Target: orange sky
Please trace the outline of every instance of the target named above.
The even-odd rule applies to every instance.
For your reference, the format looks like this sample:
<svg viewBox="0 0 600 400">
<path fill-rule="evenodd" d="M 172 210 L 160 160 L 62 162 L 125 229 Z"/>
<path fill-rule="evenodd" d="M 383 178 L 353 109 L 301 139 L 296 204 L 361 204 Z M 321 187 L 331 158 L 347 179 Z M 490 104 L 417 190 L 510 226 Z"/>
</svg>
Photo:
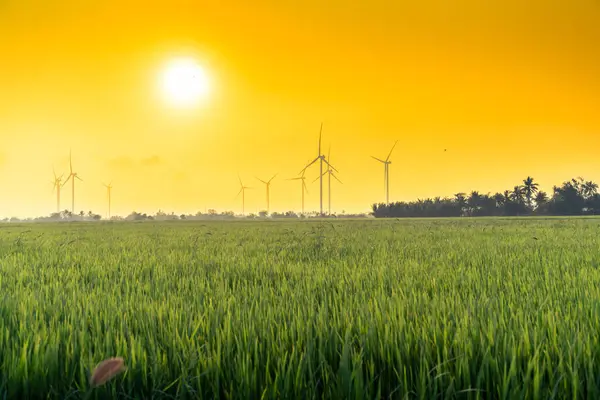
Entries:
<svg viewBox="0 0 600 400">
<path fill-rule="evenodd" d="M 83 181 L 76 189 L 76 209 L 106 213 L 106 193 L 100 182 L 113 181 L 113 214 L 127 215 L 131 210 L 193 212 L 207 208 L 241 211 L 237 173 L 255 190 L 247 191 L 246 212 L 265 208 L 264 186 L 253 177 L 266 179 L 278 172 L 271 189 L 271 210 L 300 209 L 300 184 L 283 180 L 292 177 L 316 155 L 319 124 L 324 121 L 323 141 L 344 185 L 334 184 L 332 201 L 335 211 L 366 211 L 374 201 L 383 201 L 383 167 L 368 156 L 385 157 L 395 139 L 401 140 L 392 158 L 390 198 L 397 201 L 477 189 L 482 192 L 508 189 L 532 174 L 545 189 L 577 175 L 600 181 L 600 5 L 597 0 L 414 1 L 260 0 L 251 2 L 167 1 L 0 0 L 0 151 L 0 216 L 48 215 L 56 206 L 51 184 L 53 164 L 59 173 L 67 171 L 69 147 L 73 149 L 73 163 Z M 159 75 L 171 58 L 191 55 L 208 70 L 212 87 L 209 102 L 195 109 L 172 109 L 158 90 Z M 318 183 L 309 185 L 307 209 L 318 209 Z M 70 205 L 70 192 L 63 191 L 63 209 Z M 316 168 L 308 173 L 311 182 L 317 175 Z"/>
</svg>

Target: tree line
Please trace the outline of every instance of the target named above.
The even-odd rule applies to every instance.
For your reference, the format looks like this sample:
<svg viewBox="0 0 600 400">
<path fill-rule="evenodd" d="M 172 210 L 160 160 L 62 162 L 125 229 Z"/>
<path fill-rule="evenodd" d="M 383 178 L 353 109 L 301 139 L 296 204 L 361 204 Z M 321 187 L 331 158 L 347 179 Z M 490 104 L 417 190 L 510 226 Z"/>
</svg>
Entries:
<svg viewBox="0 0 600 400">
<path fill-rule="evenodd" d="M 502 192 L 483 194 L 477 191 L 473 191 L 469 194 L 463 193 L 457 193 L 451 198 L 436 197 L 407 202 L 400 201 L 388 204 L 380 203 L 372 205 L 372 213 L 376 218 L 397 217 L 450 217 L 473 216 L 521 216 L 530 215 L 553 216 L 586 215 L 600 215 L 600 194 L 598 194 L 598 185 L 592 181 L 587 181 L 580 177 L 563 182 L 561 186 L 554 186 L 550 195 L 539 189 L 539 184 L 529 175 L 522 183 Z"/>
<path fill-rule="evenodd" d="M 316 211 L 307 212 L 303 214 L 294 211 L 278 212 L 269 213 L 265 211 L 243 215 L 236 214 L 232 211 L 225 211 L 219 212 L 214 209 L 208 209 L 206 213 L 198 212 L 194 214 L 177 214 L 173 212 L 169 213 L 159 210 L 155 214 L 133 211 L 126 216 L 118 216 L 114 215 L 107 219 L 98 214 L 91 211 L 74 213 L 68 210 L 52 213 L 48 216 L 43 216 L 32 218 L 21 218 L 13 217 L 0 219 L 0 223 L 39 222 L 89 222 L 104 221 L 108 220 L 113 221 L 164 221 L 187 220 L 193 221 L 208 220 L 237 220 L 244 219 L 248 220 L 273 219 L 298 219 L 321 218 L 363 218 L 372 217 L 367 213 L 354 214 L 342 212 L 341 214 L 335 214 L 322 216 Z"/>
</svg>

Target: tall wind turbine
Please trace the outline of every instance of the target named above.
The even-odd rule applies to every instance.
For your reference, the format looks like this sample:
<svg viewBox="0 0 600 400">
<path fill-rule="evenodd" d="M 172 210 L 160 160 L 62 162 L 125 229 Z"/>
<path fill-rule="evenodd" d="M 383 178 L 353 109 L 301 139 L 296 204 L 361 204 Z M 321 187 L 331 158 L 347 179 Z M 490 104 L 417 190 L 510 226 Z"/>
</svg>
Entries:
<svg viewBox="0 0 600 400">
<path fill-rule="evenodd" d="M 295 178 L 291 178 L 287 180 L 301 180 L 302 182 L 301 186 L 302 198 L 302 214 L 304 214 L 304 210 L 305 210 L 304 206 L 305 202 L 305 192 L 308 193 L 308 190 L 305 181 L 306 177 L 304 175 L 304 171 L 303 171 L 301 176 Z"/>
<path fill-rule="evenodd" d="M 259 178 L 255 178 L 257 179 L 266 185 L 266 191 L 267 209 L 267 213 L 271 212 L 270 211 L 270 187 L 271 181 L 279 174 L 275 174 L 272 178 L 267 181 L 262 180 Z"/>
<path fill-rule="evenodd" d="M 318 156 L 311 162 L 301 170 L 300 174 L 304 174 L 305 170 L 315 163 L 315 162 L 320 161 L 319 167 L 320 167 L 319 175 L 320 183 L 320 215 L 323 215 L 323 184 L 322 180 L 323 172 L 323 161 L 335 171 L 338 172 L 334 167 L 329 164 L 324 155 L 321 154 L 321 146 L 322 130 L 323 124 L 322 122 L 319 135 Z"/>
<path fill-rule="evenodd" d="M 74 208 L 75 188 L 75 178 L 79 179 L 81 182 L 82 180 L 78 175 L 76 172 L 73 172 L 72 163 L 71 150 L 70 152 L 70 158 L 69 162 L 70 166 L 70 173 L 69 175 L 62 185 L 63 187 L 70 179 L 72 183 L 72 207 L 71 211 L 74 215 Z"/>
<path fill-rule="evenodd" d="M 240 178 L 238 174 L 238 177 L 240 184 L 241 189 L 240 190 L 236 196 L 236 197 L 242 194 L 242 215 L 245 215 L 245 190 L 247 189 L 251 189 L 251 187 L 247 187 L 243 185 L 241 178 Z"/>
<path fill-rule="evenodd" d="M 111 191 L 113 187 L 112 186 L 112 182 L 107 185 L 105 184 L 102 185 L 107 188 L 108 209 L 108 217 L 110 220 L 111 214 Z"/>
<path fill-rule="evenodd" d="M 328 176 L 328 214 L 331 215 L 331 177 L 335 178 L 339 183 L 343 184 L 339 178 L 335 175 L 330 164 L 328 163 L 327 171 L 323 172 L 322 176 L 314 180 L 313 183 L 318 179 L 327 174 Z M 330 149 L 329 147 L 327 159 L 330 159 Z"/>
<path fill-rule="evenodd" d="M 57 213 L 61 212 L 60 207 L 60 194 L 62 181 L 63 175 L 59 176 L 58 178 L 53 168 L 54 179 L 53 184 L 53 190 L 56 190 L 57 198 Z"/>
<path fill-rule="evenodd" d="M 373 156 L 370 156 L 374 159 L 384 164 L 384 190 L 386 198 L 386 204 L 389 204 L 389 166 L 391 163 L 391 161 L 389 161 L 391 155 L 398 141 L 396 141 L 392 147 L 386 159 L 384 160 L 378 158 Z"/>
</svg>

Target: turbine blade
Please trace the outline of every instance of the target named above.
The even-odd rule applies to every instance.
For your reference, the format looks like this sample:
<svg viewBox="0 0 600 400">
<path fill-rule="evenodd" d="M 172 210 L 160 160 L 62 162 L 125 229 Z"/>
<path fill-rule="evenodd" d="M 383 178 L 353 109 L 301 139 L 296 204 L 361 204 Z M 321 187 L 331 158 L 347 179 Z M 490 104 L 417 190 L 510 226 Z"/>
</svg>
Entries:
<svg viewBox="0 0 600 400">
<path fill-rule="evenodd" d="M 268 183 L 264 181 L 257 177 L 255 178 L 265 184 L 266 184 Z"/>
<path fill-rule="evenodd" d="M 330 175 L 334 177 L 339 183 L 343 184 L 343 183 L 334 173 L 330 173 Z"/>
<path fill-rule="evenodd" d="M 240 186 L 243 187 L 243 184 L 240 176 L 238 173 L 238 179 L 240 183 Z"/>
<path fill-rule="evenodd" d="M 238 197 L 239 197 L 239 196 L 242 192 L 244 189 L 243 187 L 242 187 L 235 197 L 234 199 Z"/>
<path fill-rule="evenodd" d="M 270 183 L 278 174 L 277 172 L 274 176 L 273 174 L 273 176 L 268 182 Z"/>
<path fill-rule="evenodd" d="M 399 142 L 396 140 L 386 159 L 385 162 L 389 161 L 389 159 L 393 151 L 396 146 L 396 144 Z"/>
<path fill-rule="evenodd" d="M 55 180 L 57 179 L 57 177 L 54 167 L 53 168 L 53 172 Z"/>
<path fill-rule="evenodd" d="M 323 123 L 321 123 L 319 137 L 319 144 L 318 148 L 319 152 L 319 157 L 321 154 L 321 147 L 322 131 Z"/>
<path fill-rule="evenodd" d="M 308 193 L 308 189 L 306 184 L 304 180 L 302 182 L 303 188 L 306 192 L 307 193 Z"/>
<path fill-rule="evenodd" d="M 66 180 L 65 180 L 61 186 L 62 187 L 66 185 L 66 184 L 72 177 L 73 176 L 69 175 Z"/>
<path fill-rule="evenodd" d="M 313 183 L 320 179 L 322 177 L 326 175 L 327 173 L 327 171 L 324 172 L 319 176 L 311 183 Z"/>
<path fill-rule="evenodd" d="M 340 172 L 330 164 L 329 163 L 326 159 L 323 159 L 324 162 L 332 169 L 337 172 Z"/>
<path fill-rule="evenodd" d="M 84 181 L 77 175 L 74 176 L 81 181 Z"/>
<path fill-rule="evenodd" d="M 300 172 L 301 175 L 305 175 L 304 174 L 306 170 L 306 169 L 313 165 L 314 163 L 320 159 L 320 157 L 316 157 L 313 161 L 306 165 Z"/>
<path fill-rule="evenodd" d="M 373 156 L 371 156 L 372 158 L 376 160 L 385 164 L 385 161 Z"/>
</svg>

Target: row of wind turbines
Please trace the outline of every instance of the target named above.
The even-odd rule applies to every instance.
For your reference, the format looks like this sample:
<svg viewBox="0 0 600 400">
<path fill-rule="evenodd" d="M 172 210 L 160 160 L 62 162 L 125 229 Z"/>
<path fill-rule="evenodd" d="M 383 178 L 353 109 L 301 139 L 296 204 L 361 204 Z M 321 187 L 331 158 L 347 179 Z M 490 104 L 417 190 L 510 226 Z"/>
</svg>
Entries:
<svg viewBox="0 0 600 400">
<path fill-rule="evenodd" d="M 75 179 L 82 181 L 81 177 L 79 177 L 78 173 L 73 171 L 71 150 L 69 156 L 69 173 L 66 179 L 63 181 L 64 174 L 57 176 L 55 170 L 53 169 L 54 178 L 53 185 L 53 189 L 56 193 L 56 211 L 57 213 L 61 212 L 60 204 L 61 196 L 61 190 L 70 180 L 71 182 L 72 202 L 71 207 L 71 211 L 74 215 L 75 211 Z M 103 183 L 103 186 L 107 187 L 108 209 L 108 216 L 110 219 L 111 213 L 111 198 L 112 182 L 107 185 Z"/>
<path fill-rule="evenodd" d="M 319 181 L 319 189 L 320 215 L 323 215 L 323 178 L 327 175 L 328 195 L 328 213 L 331 214 L 331 178 L 335 178 L 340 184 L 344 184 L 335 174 L 340 172 L 330 163 L 330 148 L 327 155 L 322 154 L 322 134 L 323 124 L 321 123 L 319 135 L 318 152 L 317 156 L 300 171 L 297 177 L 287 179 L 291 181 L 301 180 L 302 213 L 305 213 L 305 193 L 308 193 L 305 174 L 308 168 L 319 162 L 319 175 L 313 182 Z M 75 180 L 83 181 L 77 172 L 73 172 L 72 155 L 70 150 L 69 157 L 69 173 L 66 179 L 62 180 L 64 175 L 57 176 L 54 170 L 53 191 L 56 191 L 56 207 L 57 213 L 61 211 L 61 190 L 70 180 L 71 184 L 71 212 L 75 214 Z M 373 156 L 370 156 L 384 165 L 384 189 L 386 204 L 389 204 L 389 167 L 391 163 L 390 158 L 393 151 L 397 144 L 397 140 L 384 160 Z M 275 174 L 267 181 L 257 178 L 255 178 L 266 186 L 266 198 L 267 212 L 270 213 L 270 187 L 273 180 L 279 174 Z M 240 189 L 236 197 L 242 196 L 242 214 L 245 215 L 245 193 L 247 189 L 252 189 L 252 187 L 245 186 L 238 174 Z M 112 183 L 106 184 L 102 185 L 107 189 L 108 211 L 108 217 L 111 218 L 111 197 Z M 324 171 L 324 164 L 327 166 Z"/>
<path fill-rule="evenodd" d="M 318 154 L 316 158 L 308 164 L 299 172 L 299 176 L 286 180 L 301 180 L 301 186 L 302 212 L 304 215 L 305 209 L 305 195 L 308 191 L 305 181 L 306 177 L 305 174 L 306 170 L 318 161 L 319 163 L 319 176 L 313 182 L 319 181 L 320 192 L 319 196 L 320 206 L 320 215 L 323 215 L 323 177 L 327 175 L 328 195 L 328 214 L 331 214 L 331 179 L 332 177 L 341 184 L 344 183 L 334 174 L 339 172 L 330 162 L 330 149 L 329 147 L 327 158 L 322 152 L 322 132 L 323 124 L 321 123 L 319 135 Z M 389 204 L 389 165 L 391 164 L 390 157 L 398 141 L 396 141 L 392 147 L 385 160 L 372 156 L 372 158 L 384 164 L 384 188 L 386 204 Z M 257 177 L 256 179 L 266 185 L 266 196 L 267 212 L 270 212 L 270 186 L 273 180 L 278 174 L 274 174 L 272 178 L 267 181 L 261 179 Z M 236 197 L 242 196 L 242 214 L 245 214 L 245 191 L 253 188 L 244 185 L 238 174 L 240 189 Z M 323 171 L 324 164 L 328 167 Z"/>
</svg>

